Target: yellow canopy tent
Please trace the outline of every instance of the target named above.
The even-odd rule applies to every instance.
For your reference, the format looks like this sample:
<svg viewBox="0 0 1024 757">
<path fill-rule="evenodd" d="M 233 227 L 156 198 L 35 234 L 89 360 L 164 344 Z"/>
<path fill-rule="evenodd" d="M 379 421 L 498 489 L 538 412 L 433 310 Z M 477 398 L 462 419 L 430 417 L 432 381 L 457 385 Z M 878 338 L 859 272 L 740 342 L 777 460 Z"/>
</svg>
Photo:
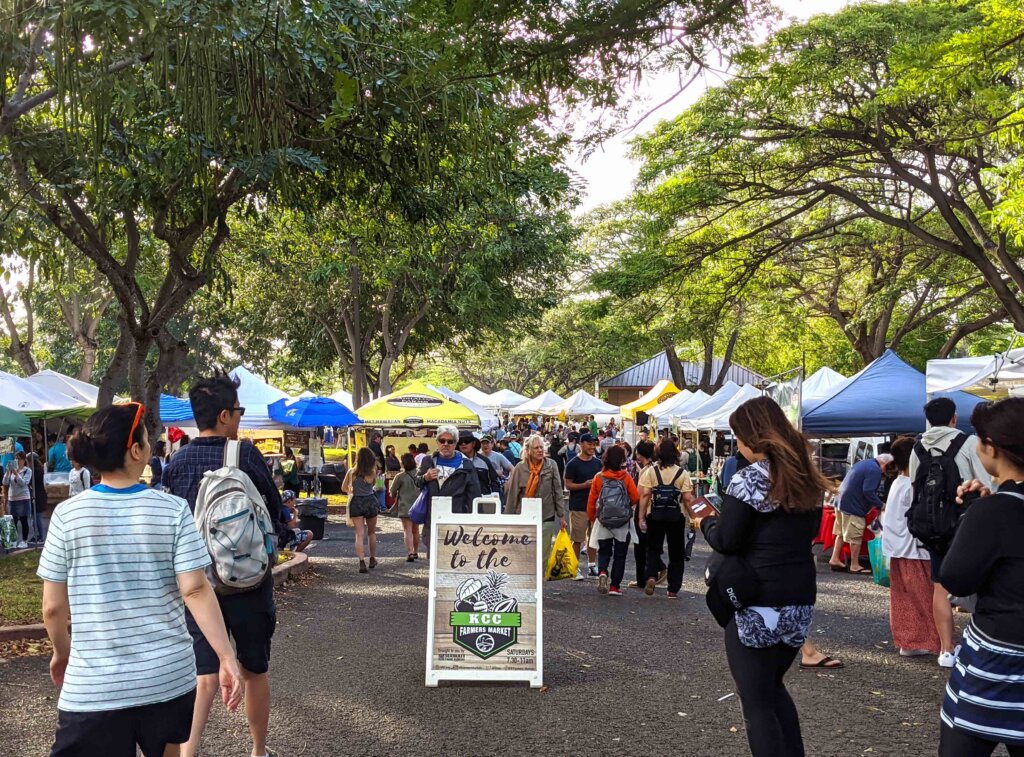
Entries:
<svg viewBox="0 0 1024 757">
<path fill-rule="evenodd" d="M 645 412 L 667 399 L 672 397 L 680 392 L 679 388 L 675 386 L 671 380 L 660 380 L 656 385 L 641 397 L 620 407 L 620 413 L 623 420 L 635 420 L 637 412 Z"/>
<path fill-rule="evenodd" d="M 364 425 L 374 427 L 419 427 L 446 424 L 461 426 L 479 426 L 481 422 L 480 416 L 473 410 L 420 381 L 416 381 L 399 390 L 361 406 L 356 412 Z"/>
</svg>

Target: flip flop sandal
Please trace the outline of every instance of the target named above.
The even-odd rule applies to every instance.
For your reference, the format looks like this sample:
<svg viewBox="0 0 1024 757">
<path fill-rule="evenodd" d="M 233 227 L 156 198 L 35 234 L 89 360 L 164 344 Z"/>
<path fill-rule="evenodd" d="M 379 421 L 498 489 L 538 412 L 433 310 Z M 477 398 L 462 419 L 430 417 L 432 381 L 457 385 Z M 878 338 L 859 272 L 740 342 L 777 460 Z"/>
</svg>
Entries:
<svg viewBox="0 0 1024 757">
<path fill-rule="evenodd" d="M 812 664 L 808 664 L 800 663 L 800 668 L 805 669 L 840 669 L 846 666 L 841 661 L 826 655 L 819 662 Z"/>
<path fill-rule="evenodd" d="M 845 565 L 839 566 L 831 564 L 829 566 L 832 572 L 848 572 L 849 568 Z"/>
<path fill-rule="evenodd" d="M 847 571 L 852 575 L 871 575 L 873 571 L 860 567 L 856 570 L 850 569 Z"/>
</svg>

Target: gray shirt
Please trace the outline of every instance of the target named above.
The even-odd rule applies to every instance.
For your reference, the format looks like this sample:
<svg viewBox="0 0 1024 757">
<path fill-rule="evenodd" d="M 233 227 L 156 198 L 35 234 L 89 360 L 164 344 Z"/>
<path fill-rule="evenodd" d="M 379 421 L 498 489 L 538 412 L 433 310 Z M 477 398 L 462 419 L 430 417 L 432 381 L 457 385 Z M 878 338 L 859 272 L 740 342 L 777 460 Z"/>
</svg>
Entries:
<svg viewBox="0 0 1024 757">
<path fill-rule="evenodd" d="M 480 454 L 488 459 L 498 472 L 499 477 L 506 477 L 511 473 L 513 466 L 511 462 L 502 454 L 493 450 L 489 455 L 480 451 Z"/>
<path fill-rule="evenodd" d="M 30 487 L 32 479 L 32 469 L 26 466 L 14 471 L 7 471 L 4 476 L 3 480 L 3 484 L 9 487 L 8 500 L 13 501 L 30 500 L 32 495 Z"/>
</svg>

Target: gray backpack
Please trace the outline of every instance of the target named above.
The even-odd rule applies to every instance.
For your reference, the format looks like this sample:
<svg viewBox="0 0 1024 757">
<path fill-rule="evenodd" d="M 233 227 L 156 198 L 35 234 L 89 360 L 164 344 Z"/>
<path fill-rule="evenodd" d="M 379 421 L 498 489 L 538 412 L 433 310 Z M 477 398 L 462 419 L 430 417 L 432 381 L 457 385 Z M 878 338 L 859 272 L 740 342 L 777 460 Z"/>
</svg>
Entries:
<svg viewBox="0 0 1024 757">
<path fill-rule="evenodd" d="M 597 519 L 606 528 L 615 529 L 627 524 L 632 516 L 632 507 L 625 485 L 621 479 L 609 478 L 604 478 L 597 504 Z"/>
</svg>

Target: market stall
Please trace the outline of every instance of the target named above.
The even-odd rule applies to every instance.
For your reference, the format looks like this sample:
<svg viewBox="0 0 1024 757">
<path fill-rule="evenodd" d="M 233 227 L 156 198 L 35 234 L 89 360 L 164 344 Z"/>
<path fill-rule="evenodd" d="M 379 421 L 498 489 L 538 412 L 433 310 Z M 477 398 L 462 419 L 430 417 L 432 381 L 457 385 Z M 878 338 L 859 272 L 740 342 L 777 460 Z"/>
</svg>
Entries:
<svg viewBox="0 0 1024 757">
<path fill-rule="evenodd" d="M 690 394 L 681 393 L 655 406 L 648 411 L 649 416 L 654 419 L 659 430 L 671 428 L 681 417 L 685 417 L 690 410 L 698 407 L 711 397 L 700 389 Z"/>
<path fill-rule="evenodd" d="M 564 399 L 553 391 L 547 390 L 537 396 L 511 409 L 509 414 L 513 417 L 525 417 L 537 415 L 549 415 L 551 409 L 564 402 Z"/>
<path fill-rule="evenodd" d="M 928 360 L 926 370 L 926 391 L 929 396 L 937 393 L 961 390 L 990 399 L 1024 392 L 1024 347 L 989 356 Z"/>
<path fill-rule="evenodd" d="M 828 367 L 823 367 L 803 381 L 801 393 L 803 399 L 816 399 L 826 397 L 841 383 L 846 380 L 845 376 Z"/>
<path fill-rule="evenodd" d="M 646 393 L 632 402 L 622 405 L 619 409 L 622 421 L 624 439 L 631 444 L 635 444 L 637 427 L 648 424 L 648 411 L 660 403 L 684 393 L 687 397 L 692 394 L 687 390 L 682 391 L 669 380 L 664 379 L 659 381 Z"/>
<path fill-rule="evenodd" d="M 490 397 L 489 394 L 472 386 L 469 386 L 457 393 L 462 397 L 479 405 L 486 405 Z"/>
<path fill-rule="evenodd" d="M 269 417 L 268 406 L 282 399 L 290 399 L 286 393 L 265 382 L 242 365 L 231 371 L 231 376 L 239 380 L 238 397 L 240 406 L 245 407 L 246 411 L 241 420 L 240 429 L 284 429 L 286 425 L 274 420 Z"/>
<path fill-rule="evenodd" d="M 584 390 L 579 390 L 562 402 L 540 414 L 563 419 L 594 415 L 607 415 L 614 416 L 618 415 L 619 407 L 603 401 Z"/>
</svg>

